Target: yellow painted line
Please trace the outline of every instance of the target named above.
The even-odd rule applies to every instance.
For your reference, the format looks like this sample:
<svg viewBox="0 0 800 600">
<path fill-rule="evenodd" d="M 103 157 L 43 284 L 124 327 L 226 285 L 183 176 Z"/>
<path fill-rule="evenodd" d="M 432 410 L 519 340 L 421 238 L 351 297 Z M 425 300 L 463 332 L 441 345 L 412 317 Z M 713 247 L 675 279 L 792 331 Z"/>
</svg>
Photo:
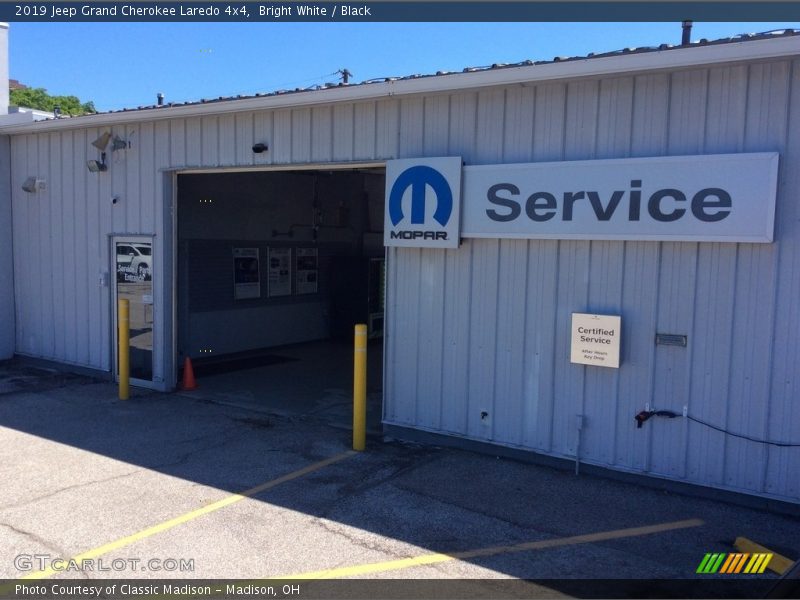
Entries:
<svg viewBox="0 0 800 600">
<path fill-rule="evenodd" d="M 773 571 L 781 576 L 793 566 L 794 561 L 746 538 L 742 537 L 737 537 L 734 543 L 735 549 L 744 552 L 772 554 L 771 559 L 765 564 Z M 761 567 L 766 567 L 763 563 Z M 762 568 L 759 572 L 763 572 Z"/>
<path fill-rule="evenodd" d="M 74 556 L 65 562 L 93 559 L 183 524 L 226 507 L 257 494 L 321 469 L 356 454 L 354 451 L 347 451 L 264 483 L 239 493 L 228 496 L 220 500 L 161 523 Z M 18 579 L 44 579 L 61 572 L 49 567 L 44 570 L 28 574 Z"/>
<path fill-rule="evenodd" d="M 705 523 L 699 519 L 690 519 L 647 526 L 608 531 L 511 545 L 494 546 L 447 554 L 433 553 L 401 559 L 337 568 L 266 578 L 267 579 L 325 579 L 360 576 L 374 573 L 399 570 L 418 566 L 436 564 L 456 560 L 465 560 L 496 555 L 551 548 L 648 535 L 680 529 L 700 526 Z"/>
</svg>

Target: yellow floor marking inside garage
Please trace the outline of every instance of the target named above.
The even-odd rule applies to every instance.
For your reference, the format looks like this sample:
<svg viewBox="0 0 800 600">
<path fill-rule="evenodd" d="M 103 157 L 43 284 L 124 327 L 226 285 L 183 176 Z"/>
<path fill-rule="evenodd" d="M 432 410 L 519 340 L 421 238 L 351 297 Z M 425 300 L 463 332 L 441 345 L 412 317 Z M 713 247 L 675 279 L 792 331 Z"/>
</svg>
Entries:
<svg viewBox="0 0 800 600">
<path fill-rule="evenodd" d="M 347 451 L 327 459 L 312 464 L 239 493 L 228 496 L 201 508 L 187 513 L 98 547 L 87 551 L 73 557 L 66 562 L 75 561 L 79 563 L 83 560 L 96 558 L 139 541 L 170 529 L 226 507 L 264 491 L 271 489 L 281 484 L 298 478 L 321 469 L 356 454 L 354 451 Z M 60 572 L 51 567 L 46 569 L 25 575 L 19 579 L 40 579 L 47 578 Z"/>
<path fill-rule="evenodd" d="M 523 543 L 512 545 L 494 546 L 448 554 L 432 553 L 409 558 L 294 574 L 267 578 L 284 580 L 307 579 L 327 579 L 359 576 L 374 573 L 398 570 L 419 566 L 441 563 L 456 560 L 464 560 L 533 550 L 537 550 L 647 535 L 700 526 L 705 523 L 699 519 L 684 520 L 639 527 L 614 530 L 574 536 Z"/>
</svg>

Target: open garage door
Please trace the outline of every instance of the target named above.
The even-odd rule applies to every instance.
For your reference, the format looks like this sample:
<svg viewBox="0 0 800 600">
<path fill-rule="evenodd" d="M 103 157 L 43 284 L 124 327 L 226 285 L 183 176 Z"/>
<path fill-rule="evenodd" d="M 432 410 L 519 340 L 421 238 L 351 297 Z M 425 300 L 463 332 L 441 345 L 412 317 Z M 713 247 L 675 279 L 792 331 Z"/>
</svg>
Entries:
<svg viewBox="0 0 800 600">
<path fill-rule="evenodd" d="M 384 169 L 380 168 L 191 173 L 178 174 L 178 364 L 191 357 L 200 386 L 197 394 L 271 411 L 318 415 L 338 420 L 350 414 L 353 325 L 366 322 L 369 326 L 370 424 L 379 423 L 381 405 L 385 261 L 383 245 Z"/>
</svg>

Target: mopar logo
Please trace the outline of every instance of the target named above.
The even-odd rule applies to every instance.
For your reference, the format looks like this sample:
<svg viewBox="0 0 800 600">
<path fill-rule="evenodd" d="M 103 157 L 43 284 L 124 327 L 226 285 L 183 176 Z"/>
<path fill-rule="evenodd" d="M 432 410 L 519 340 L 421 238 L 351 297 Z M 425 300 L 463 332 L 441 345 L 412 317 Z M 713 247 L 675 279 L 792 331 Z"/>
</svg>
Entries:
<svg viewBox="0 0 800 600">
<path fill-rule="evenodd" d="M 442 227 L 446 226 L 451 216 L 453 208 L 453 195 L 450 187 L 444 176 L 438 171 L 426 165 L 417 165 L 407 169 L 400 174 L 395 181 L 389 196 L 389 214 L 392 224 L 396 226 L 404 219 L 402 207 L 402 199 L 407 190 L 411 187 L 411 205 L 410 224 L 423 224 L 425 220 L 425 200 L 427 187 L 432 188 L 436 196 L 437 204 L 433 217 Z"/>
</svg>

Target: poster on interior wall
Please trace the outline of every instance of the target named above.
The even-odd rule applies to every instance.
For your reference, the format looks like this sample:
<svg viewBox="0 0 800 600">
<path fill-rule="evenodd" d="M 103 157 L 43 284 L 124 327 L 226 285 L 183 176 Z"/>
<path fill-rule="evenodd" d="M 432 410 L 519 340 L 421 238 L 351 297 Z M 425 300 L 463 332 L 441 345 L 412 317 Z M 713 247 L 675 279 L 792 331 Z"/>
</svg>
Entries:
<svg viewBox="0 0 800 600">
<path fill-rule="evenodd" d="M 291 248 L 269 248 L 269 297 L 283 296 L 291 295 Z"/>
<path fill-rule="evenodd" d="M 296 248 L 296 294 L 313 294 L 318 292 L 318 248 Z"/>
<path fill-rule="evenodd" d="M 261 294 L 260 281 L 259 258 L 259 248 L 233 248 L 234 290 L 234 296 L 237 300 L 242 299 L 259 298 Z"/>
</svg>

